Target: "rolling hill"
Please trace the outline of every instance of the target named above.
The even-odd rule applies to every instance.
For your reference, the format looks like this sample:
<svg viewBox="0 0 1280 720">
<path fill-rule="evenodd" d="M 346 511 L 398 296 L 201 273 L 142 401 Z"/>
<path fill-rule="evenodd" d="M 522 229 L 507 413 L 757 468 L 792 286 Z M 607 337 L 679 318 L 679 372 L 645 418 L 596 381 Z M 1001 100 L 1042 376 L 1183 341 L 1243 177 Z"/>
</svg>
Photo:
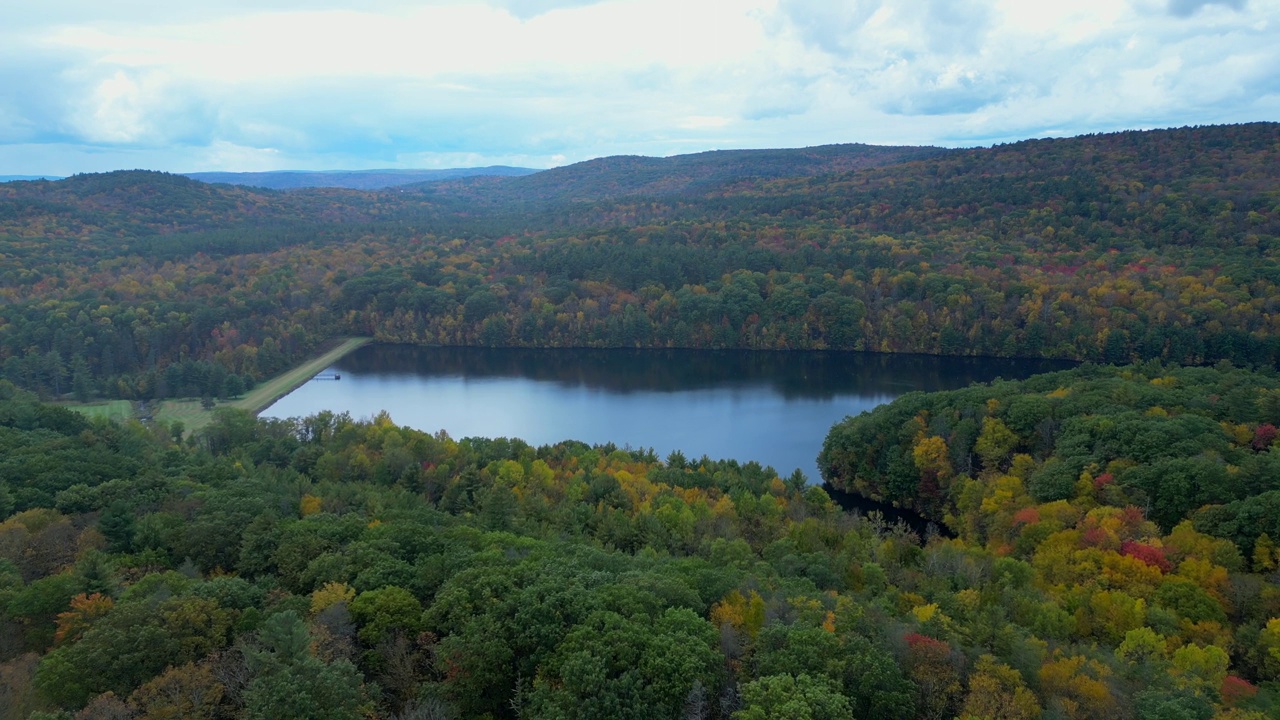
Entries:
<svg viewBox="0 0 1280 720">
<path fill-rule="evenodd" d="M 187 177 L 207 183 L 220 183 L 283 190 L 306 188 L 340 188 L 371 191 L 418 183 L 427 183 L 465 177 L 518 177 L 540 172 L 536 169 L 505 166 L 443 169 L 382 169 L 351 171 L 283 171 L 261 172 L 202 172 L 184 173 Z"/>
<path fill-rule="evenodd" d="M 0 186 L 0 353 L 5 375 L 23 387 L 61 393 L 65 359 L 86 355 L 81 374 L 107 396 L 153 397 L 163 368 L 180 360 L 218 363 L 258 380 L 336 334 L 440 345 L 814 349 L 1053 358 L 1114 362 L 1153 359 L 1182 363 L 1280 365 L 1280 124 L 1256 123 L 1035 140 L 967 150 L 833 146 L 795 150 L 715 152 L 669 158 L 605 158 L 523 177 L 456 179 L 425 188 L 370 192 L 328 187 L 281 191 L 202 183 L 182 176 L 130 171 Z M 284 332 L 294 339 L 264 354 L 260 350 Z"/>
<path fill-rule="evenodd" d="M 902 147 L 843 144 L 794 149 L 724 150 L 659 158 L 639 156 L 614 156 L 585 161 L 523 177 L 505 178 L 468 178 L 447 182 L 415 185 L 411 187 L 441 197 L 458 197 L 495 204 L 510 203 L 586 202 L 636 196 L 672 197 L 698 195 L 725 189 L 749 180 L 809 177 L 880 167 L 941 155 L 950 151 L 933 147 Z"/>
</svg>

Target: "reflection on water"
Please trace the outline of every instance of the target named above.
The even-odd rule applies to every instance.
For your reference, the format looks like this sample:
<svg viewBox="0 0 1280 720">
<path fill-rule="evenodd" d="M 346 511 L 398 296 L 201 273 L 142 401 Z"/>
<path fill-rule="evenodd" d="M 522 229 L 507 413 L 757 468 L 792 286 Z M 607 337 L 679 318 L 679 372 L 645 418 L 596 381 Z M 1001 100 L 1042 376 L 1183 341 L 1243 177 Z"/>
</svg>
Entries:
<svg viewBox="0 0 1280 720">
<path fill-rule="evenodd" d="M 797 468 L 816 479 L 816 457 L 829 426 L 848 415 L 861 413 L 909 391 L 949 389 L 1002 377 L 1012 379 L 1071 366 L 1061 362 L 828 352 L 439 348 L 393 345 L 369 345 L 361 348 L 321 374 L 341 373 L 341 381 L 310 381 L 263 412 L 266 417 L 291 417 L 329 410 L 366 418 L 386 409 L 395 422 L 431 432 L 443 429 L 453 436 L 519 437 L 537 446 L 567 439 L 654 448 L 661 456 L 678 449 L 688 456 L 756 460 L 786 474 Z"/>
<path fill-rule="evenodd" d="M 914 390 L 934 390 L 963 387 L 974 382 L 986 382 L 999 377 L 1011 378 L 1071 367 L 1072 363 L 1003 359 L 806 351 L 788 352 L 599 349 L 537 349 L 429 348 L 401 345 L 369 345 L 352 354 L 335 367 L 359 374 L 517 378 L 595 388 L 620 393 L 651 391 L 676 392 L 754 385 L 771 387 L 784 399 L 829 399 L 843 394 L 888 395 L 895 396 Z"/>
</svg>

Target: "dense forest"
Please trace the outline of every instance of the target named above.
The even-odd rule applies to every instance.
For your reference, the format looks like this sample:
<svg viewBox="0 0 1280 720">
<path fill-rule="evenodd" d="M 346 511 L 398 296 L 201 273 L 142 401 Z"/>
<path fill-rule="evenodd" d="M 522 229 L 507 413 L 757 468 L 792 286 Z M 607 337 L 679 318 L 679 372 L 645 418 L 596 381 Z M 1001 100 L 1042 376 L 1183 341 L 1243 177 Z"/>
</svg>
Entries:
<svg viewBox="0 0 1280 720">
<path fill-rule="evenodd" d="M 225 393 L 278 372 L 338 334 L 433 345 L 823 349 L 1056 358 L 1118 363 L 1150 359 L 1195 364 L 1228 360 L 1239 366 L 1274 366 L 1280 359 L 1280 124 L 1261 123 L 1038 140 L 970 150 L 841 146 L 785 151 L 735 151 L 663 159 L 609 158 L 521 177 L 457 180 L 386 191 L 308 190 L 281 192 L 206 184 L 160 173 L 126 172 L 0 185 L 0 370 L 9 381 L 45 396 L 151 398 Z"/>
<path fill-rule="evenodd" d="M 824 454 L 834 482 L 890 496 L 920 492 L 922 509 L 945 518 L 957 537 L 919 537 L 905 527 L 840 511 L 822 488 L 757 465 L 565 442 L 536 448 L 514 439 L 453 438 L 397 427 L 386 415 L 363 421 L 329 413 L 293 420 L 260 420 L 228 408 L 194 438 L 166 426 L 91 420 L 0 383 L 0 718 L 47 720 L 74 718 L 389 718 L 902 718 L 1094 718 L 1258 720 L 1280 712 L 1279 471 L 1280 375 L 1235 369 L 1175 368 L 1150 363 L 1123 368 L 1084 367 L 1028 380 L 904 398 L 833 431 Z M 885 488 L 861 468 L 883 462 Z"/>
</svg>

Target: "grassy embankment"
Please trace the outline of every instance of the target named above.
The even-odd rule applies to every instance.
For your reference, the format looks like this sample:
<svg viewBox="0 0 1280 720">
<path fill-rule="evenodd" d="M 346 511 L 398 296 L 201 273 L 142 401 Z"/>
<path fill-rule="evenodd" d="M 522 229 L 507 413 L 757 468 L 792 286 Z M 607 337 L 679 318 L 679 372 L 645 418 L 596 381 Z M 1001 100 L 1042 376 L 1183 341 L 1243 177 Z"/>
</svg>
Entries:
<svg viewBox="0 0 1280 720">
<path fill-rule="evenodd" d="M 239 408 L 256 414 L 344 356 L 372 340 L 362 337 L 344 339 L 327 351 L 277 376 L 258 384 L 253 390 L 235 399 L 219 402 L 218 405 Z M 153 419 L 169 423 L 180 419 L 188 432 L 199 430 L 212 419 L 212 413 L 203 408 L 199 399 L 163 400 L 154 410 Z M 118 400 L 104 403 L 69 404 L 72 409 L 94 416 L 101 416 L 117 419 L 133 418 L 132 404 L 128 401 Z"/>
</svg>

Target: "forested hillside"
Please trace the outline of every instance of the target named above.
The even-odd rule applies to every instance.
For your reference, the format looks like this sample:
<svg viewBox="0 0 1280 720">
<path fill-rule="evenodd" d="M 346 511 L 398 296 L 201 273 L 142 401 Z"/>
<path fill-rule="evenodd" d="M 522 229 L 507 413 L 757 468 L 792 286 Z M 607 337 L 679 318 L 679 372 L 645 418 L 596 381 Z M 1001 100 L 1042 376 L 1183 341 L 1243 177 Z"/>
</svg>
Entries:
<svg viewBox="0 0 1280 720">
<path fill-rule="evenodd" d="M 47 396 L 75 394 L 145 399 L 181 394 L 221 394 L 228 374 L 249 383 L 281 370 L 334 335 L 367 335 L 390 341 L 443 345 L 817 349 L 1062 358 L 1122 363 L 1141 359 L 1273 367 L 1280 359 L 1280 125 L 1263 123 L 1030 141 L 991 148 L 952 151 L 856 146 L 705 154 L 666 159 L 612 158 L 541 173 L 413 192 L 300 191 L 285 193 L 208 185 L 156 173 L 120 173 L 0 186 L 0 354 L 6 379 Z"/>
<path fill-rule="evenodd" d="M 607 157 L 540 172 L 537 176 L 423 184 L 422 190 L 434 196 L 458 199 L 489 205 L 517 205 L 523 208 L 533 205 L 568 201 L 587 202 L 628 197 L 698 196 L 717 191 L 723 192 L 741 183 L 753 181 L 833 175 L 868 168 L 888 166 L 945 153 L 943 148 L 846 144 L 782 150 L 724 150 L 661 158 L 634 156 Z"/>
<path fill-rule="evenodd" d="M 1170 370 L 1150 365 L 1120 370 L 1083 369 L 1035 380 L 902 400 L 857 423 L 902 417 L 924 434 L 909 450 L 915 471 L 946 489 L 956 539 L 929 538 L 837 510 L 823 490 L 759 466 L 564 443 L 535 448 L 516 440 L 457 439 L 397 427 L 385 416 L 362 422 L 330 414 L 289 421 L 261 421 L 227 408 L 197 437 L 179 443 L 168 427 L 93 421 L 0 386 L 0 719 L 52 718 L 601 718 L 1094 718 L 1262 720 L 1280 710 L 1280 596 L 1276 576 L 1275 517 L 1242 534 L 1231 522 L 1273 506 L 1274 426 L 1278 376 L 1237 370 Z M 1215 463 L 1242 481 L 1203 498 L 1191 482 L 1149 491 L 1143 472 L 1187 455 L 1196 473 Z M 1062 482 L 1060 468 L 1084 452 L 1110 457 L 1079 437 L 1104 422 L 1134 425 L 1116 436 L 1126 454 Z M 980 427 L 970 468 L 935 440 L 952 407 Z M 844 453 L 875 455 L 900 429 L 891 421 L 885 433 L 837 434 Z M 1056 445 L 1026 446 L 1019 432 L 1038 416 L 1059 422 Z"/>
</svg>

